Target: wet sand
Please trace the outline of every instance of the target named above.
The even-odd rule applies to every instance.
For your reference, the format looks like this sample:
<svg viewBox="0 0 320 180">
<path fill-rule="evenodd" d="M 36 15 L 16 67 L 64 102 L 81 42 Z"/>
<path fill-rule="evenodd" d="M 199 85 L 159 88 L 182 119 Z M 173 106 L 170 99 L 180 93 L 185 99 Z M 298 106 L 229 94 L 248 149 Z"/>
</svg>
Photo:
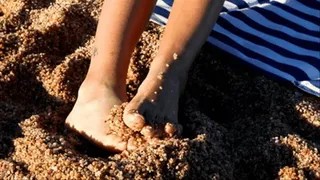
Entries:
<svg viewBox="0 0 320 180">
<path fill-rule="evenodd" d="M 64 122 L 76 99 L 77 91 L 88 69 L 98 16 L 102 0 L 0 0 L 0 179 L 20 179 L 24 178 L 49 179 L 229 179 L 320 179 L 320 173 L 320 108 L 319 98 L 308 95 L 294 88 L 289 84 L 273 80 L 237 61 L 209 45 L 204 46 L 195 61 L 191 69 L 186 89 L 180 100 L 179 120 L 184 129 L 182 137 L 169 139 L 131 151 L 126 151 L 120 154 L 112 154 L 101 150 L 77 135 L 65 129 Z M 150 23 L 138 43 L 132 58 L 127 80 L 128 99 L 132 98 L 147 72 L 158 47 L 163 28 Z M 117 111 L 112 115 L 119 118 L 122 111 Z"/>
</svg>

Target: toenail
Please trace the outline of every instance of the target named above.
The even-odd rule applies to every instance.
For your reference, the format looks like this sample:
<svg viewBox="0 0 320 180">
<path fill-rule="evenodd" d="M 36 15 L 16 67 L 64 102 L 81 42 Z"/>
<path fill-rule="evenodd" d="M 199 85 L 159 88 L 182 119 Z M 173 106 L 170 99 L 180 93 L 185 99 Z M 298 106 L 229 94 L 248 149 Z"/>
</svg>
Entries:
<svg viewBox="0 0 320 180">
<path fill-rule="evenodd" d="M 170 123 L 166 123 L 165 127 L 166 129 L 173 128 L 175 127 Z"/>
<path fill-rule="evenodd" d="M 154 99 L 151 99 L 151 102 L 154 102 Z"/>
<path fill-rule="evenodd" d="M 159 86 L 159 89 L 162 90 L 163 89 L 162 86 Z"/>
<path fill-rule="evenodd" d="M 178 58 L 178 57 L 177 53 L 174 53 L 173 56 L 174 60 L 177 60 Z"/>
<path fill-rule="evenodd" d="M 154 94 L 157 94 L 157 91 L 155 91 Z"/>
<path fill-rule="evenodd" d="M 165 132 L 167 132 L 169 136 L 173 136 L 173 135 L 176 131 L 176 130 L 175 126 L 170 123 L 166 123 L 165 128 Z"/>
<path fill-rule="evenodd" d="M 166 67 L 169 67 L 169 64 L 167 62 Z"/>
</svg>

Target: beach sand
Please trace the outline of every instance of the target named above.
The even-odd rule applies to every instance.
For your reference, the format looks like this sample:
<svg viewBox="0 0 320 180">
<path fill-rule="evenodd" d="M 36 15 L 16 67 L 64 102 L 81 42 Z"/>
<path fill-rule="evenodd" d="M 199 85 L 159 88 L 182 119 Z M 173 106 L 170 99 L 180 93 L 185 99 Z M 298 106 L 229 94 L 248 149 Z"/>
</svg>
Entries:
<svg viewBox="0 0 320 180">
<path fill-rule="evenodd" d="M 125 151 L 119 154 L 111 154 L 96 147 L 77 135 L 65 129 L 64 122 L 76 99 L 78 89 L 86 74 L 89 64 L 99 12 L 102 4 L 102 0 L 0 0 L 0 179 L 167 179 L 284 179 L 320 179 L 320 105 L 319 98 L 308 95 L 295 88 L 290 84 L 273 80 L 264 76 L 209 45 L 205 45 L 197 57 L 190 71 L 186 89 L 180 100 L 179 121 L 183 127 L 182 136 L 160 141 L 154 144 L 141 147 L 133 151 Z M 150 23 L 144 32 L 133 54 L 127 80 L 128 99 L 132 98 L 148 71 L 150 63 L 156 52 L 163 30 L 160 26 Z M 114 109 L 113 117 L 121 119 L 121 106 Z"/>
</svg>

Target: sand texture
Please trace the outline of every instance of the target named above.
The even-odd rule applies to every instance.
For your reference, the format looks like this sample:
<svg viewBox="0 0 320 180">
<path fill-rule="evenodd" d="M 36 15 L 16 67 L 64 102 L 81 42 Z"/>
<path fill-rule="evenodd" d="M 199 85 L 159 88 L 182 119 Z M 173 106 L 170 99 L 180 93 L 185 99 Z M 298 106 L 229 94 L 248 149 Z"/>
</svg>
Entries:
<svg viewBox="0 0 320 180">
<path fill-rule="evenodd" d="M 209 45 L 204 46 L 195 61 L 191 69 L 186 89 L 180 101 L 179 120 L 184 130 L 181 137 L 164 140 L 145 146 L 133 151 L 125 151 L 120 154 L 111 154 L 97 148 L 79 136 L 65 129 L 64 122 L 76 99 L 77 91 L 86 74 L 89 64 L 97 21 L 102 1 L 98 0 L 0 0 L 0 179 L 154 179 L 235 179 L 239 180 L 252 179 L 320 179 L 320 103 L 318 98 L 306 94 L 294 88 L 289 84 L 274 81 L 238 62 Z M 132 98 L 148 71 L 150 63 L 156 52 L 163 29 L 155 24 L 150 23 L 141 38 L 132 57 L 127 82 L 128 97 Z M 121 121 L 121 106 L 111 115 Z"/>
</svg>

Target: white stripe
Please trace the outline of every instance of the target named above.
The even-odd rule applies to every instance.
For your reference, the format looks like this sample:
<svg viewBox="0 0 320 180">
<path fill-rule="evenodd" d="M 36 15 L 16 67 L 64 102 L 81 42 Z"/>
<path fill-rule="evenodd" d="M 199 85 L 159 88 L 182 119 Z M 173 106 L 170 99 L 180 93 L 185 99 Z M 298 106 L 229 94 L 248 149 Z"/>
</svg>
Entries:
<svg viewBox="0 0 320 180">
<path fill-rule="evenodd" d="M 247 62 L 254 65 L 255 66 L 260 68 L 273 74 L 275 74 L 287 80 L 292 82 L 296 80 L 293 76 L 287 73 L 273 67 L 258 60 L 247 56 L 236 49 L 223 42 L 222 42 L 217 39 L 210 36 L 208 39 L 209 42 L 222 49 L 228 53 L 230 53 Z"/>
<path fill-rule="evenodd" d="M 302 81 L 298 82 L 299 84 L 317 93 L 319 97 L 320 95 L 320 89 L 312 84 L 308 81 Z"/>
<path fill-rule="evenodd" d="M 153 13 L 151 17 L 151 19 L 155 20 L 157 23 L 157 21 L 162 24 L 164 25 L 167 24 L 168 20 L 167 18 L 158 14 L 154 13 Z"/>
<path fill-rule="evenodd" d="M 314 42 L 318 43 L 320 38 L 311 36 L 310 35 L 298 32 L 283 25 L 275 23 L 267 19 L 259 13 L 255 11 L 251 10 L 247 10 L 242 12 L 249 18 L 259 24 L 265 27 L 273 29 L 279 31 L 283 32 L 295 38 L 299 38 L 300 39 Z"/>
<path fill-rule="evenodd" d="M 239 29 L 262 38 L 271 43 L 277 46 L 283 48 L 284 46 L 287 50 L 292 52 L 293 53 L 297 53 L 302 55 L 311 56 L 315 58 L 319 58 L 319 51 L 314 51 L 297 46 L 291 43 L 279 38 L 266 34 L 255 29 L 249 26 L 245 23 L 239 19 L 233 17 L 226 14 L 220 16 L 222 16 L 222 17 L 232 24 L 239 28 Z"/>
<path fill-rule="evenodd" d="M 299 17 L 287 12 L 287 11 L 282 10 L 282 9 L 275 6 L 271 4 L 261 4 L 256 6 L 259 7 L 263 9 L 268 9 L 268 10 L 277 14 L 281 17 L 298 25 L 302 27 L 304 27 L 310 30 L 315 31 L 319 31 L 319 26 Z"/>
<path fill-rule="evenodd" d="M 305 72 L 310 79 L 315 79 L 319 74 L 320 73 L 318 69 L 307 63 L 303 61 L 288 58 L 281 55 L 263 46 L 257 45 L 232 33 L 222 27 L 217 23 L 214 28 L 214 30 L 219 32 L 229 37 L 242 46 L 263 56 L 267 57 L 273 60 L 273 61 L 292 66 L 297 68 L 300 69 Z"/>
<path fill-rule="evenodd" d="M 234 4 L 228 1 L 225 1 L 223 6 L 230 11 L 238 9 L 237 5 Z"/>
<path fill-rule="evenodd" d="M 162 0 L 158 0 L 156 3 L 156 6 L 158 6 L 170 12 L 172 8 L 171 6 L 167 4 L 163 1 Z"/>
<path fill-rule="evenodd" d="M 259 4 L 260 4 L 258 1 L 256 0 L 244 0 L 248 5 L 249 7 L 253 7 Z M 261 3 L 262 4 L 263 4 L 265 3 Z"/>
</svg>

